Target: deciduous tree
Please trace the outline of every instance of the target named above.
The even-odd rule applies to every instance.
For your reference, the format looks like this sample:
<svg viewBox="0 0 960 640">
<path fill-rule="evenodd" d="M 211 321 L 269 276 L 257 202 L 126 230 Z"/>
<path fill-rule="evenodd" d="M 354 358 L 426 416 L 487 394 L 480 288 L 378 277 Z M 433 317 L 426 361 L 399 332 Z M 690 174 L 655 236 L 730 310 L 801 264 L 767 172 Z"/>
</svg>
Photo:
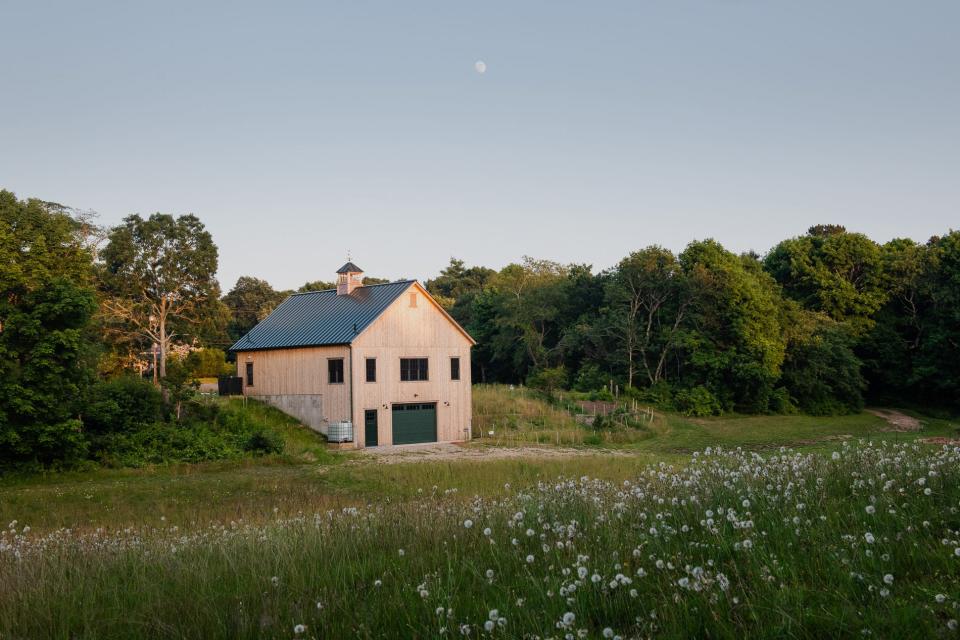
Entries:
<svg viewBox="0 0 960 640">
<path fill-rule="evenodd" d="M 128 217 L 110 233 L 109 242 L 101 254 L 103 265 L 101 282 L 106 295 L 102 305 L 105 317 L 113 330 L 143 337 L 157 346 L 159 352 L 158 373 L 161 378 L 165 376 L 167 358 L 174 337 L 188 338 L 208 315 L 210 303 L 218 301 L 219 291 L 215 277 L 218 253 L 211 236 L 196 216 L 188 215 L 178 217 L 157 213 L 145 219 L 136 214 Z"/>
</svg>

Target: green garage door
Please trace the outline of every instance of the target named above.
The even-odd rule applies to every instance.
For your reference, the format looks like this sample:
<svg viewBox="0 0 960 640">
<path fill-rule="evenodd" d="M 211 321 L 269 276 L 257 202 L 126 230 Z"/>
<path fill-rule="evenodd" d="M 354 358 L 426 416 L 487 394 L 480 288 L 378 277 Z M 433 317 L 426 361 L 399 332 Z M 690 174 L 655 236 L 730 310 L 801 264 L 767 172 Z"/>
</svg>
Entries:
<svg viewBox="0 0 960 640">
<path fill-rule="evenodd" d="M 424 403 L 422 404 L 393 404 L 392 409 L 392 420 L 393 444 L 407 444 L 437 441 L 436 418 L 436 403 Z"/>
</svg>

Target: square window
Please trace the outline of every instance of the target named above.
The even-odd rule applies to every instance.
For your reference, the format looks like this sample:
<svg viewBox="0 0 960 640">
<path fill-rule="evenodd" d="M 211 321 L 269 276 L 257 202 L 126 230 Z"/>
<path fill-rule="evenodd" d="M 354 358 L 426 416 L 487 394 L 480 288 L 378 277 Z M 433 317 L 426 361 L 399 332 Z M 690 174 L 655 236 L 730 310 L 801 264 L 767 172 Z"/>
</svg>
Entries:
<svg viewBox="0 0 960 640">
<path fill-rule="evenodd" d="M 424 381 L 428 380 L 428 358 L 401 358 L 400 363 L 400 377 L 401 381 Z"/>
</svg>

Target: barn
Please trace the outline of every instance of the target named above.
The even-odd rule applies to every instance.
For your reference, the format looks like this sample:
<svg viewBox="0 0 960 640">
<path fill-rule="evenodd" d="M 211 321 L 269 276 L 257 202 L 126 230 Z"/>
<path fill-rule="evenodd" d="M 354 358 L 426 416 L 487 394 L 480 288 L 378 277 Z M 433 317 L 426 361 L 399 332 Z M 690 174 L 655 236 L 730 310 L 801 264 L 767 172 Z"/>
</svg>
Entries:
<svg viewBox="0 0 960 640">
<path fill-rule="evenodd" d="M 405 280 L 384 284 L 362 285 L 362 270 L 350 261 L 338 270 L 336 289 L 293 294 L 230 348 L 237 356 L 237 373 L 243 379 L 243 395 L 270 403 L 323 434 L 339 433 L 348 422 L 352 428 L 354 446 L 360 447 L 468 440 L 471 433 L 471 382 L 470 349 L 476 342 L 429 294 L 416 280 Z"/>
</svg>

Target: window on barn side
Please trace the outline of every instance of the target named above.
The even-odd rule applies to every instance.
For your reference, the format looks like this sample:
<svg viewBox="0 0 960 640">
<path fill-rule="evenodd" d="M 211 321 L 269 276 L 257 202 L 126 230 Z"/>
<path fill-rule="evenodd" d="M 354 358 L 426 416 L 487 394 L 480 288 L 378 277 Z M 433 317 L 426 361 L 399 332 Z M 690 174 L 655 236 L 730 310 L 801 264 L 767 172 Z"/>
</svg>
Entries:
<svg viewBox="0 0 960 640">
<path fill-rule="evenodd" d="M 428 358 L 400 358 L 400 377 L 401 381 L 424 381 L 428 380 Z"/>
<path fill-rule="evenodd" d="M 342 358 L 328 359 L 328 384 L 339 384 L 344 382 L 344 362 Z"/>
</svg>

